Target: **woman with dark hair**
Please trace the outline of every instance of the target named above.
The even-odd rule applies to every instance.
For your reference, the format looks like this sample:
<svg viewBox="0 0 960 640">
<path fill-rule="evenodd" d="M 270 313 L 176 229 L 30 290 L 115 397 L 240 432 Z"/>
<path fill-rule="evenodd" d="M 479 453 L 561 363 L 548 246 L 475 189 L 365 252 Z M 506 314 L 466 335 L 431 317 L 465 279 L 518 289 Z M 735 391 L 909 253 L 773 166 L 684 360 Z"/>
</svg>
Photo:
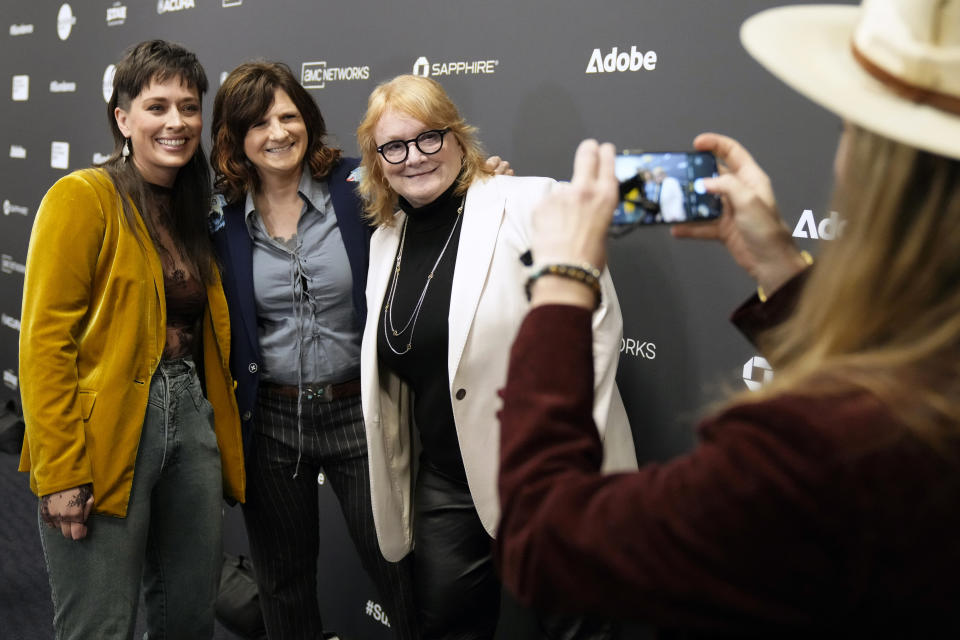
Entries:
<svg viewBox="0 0 960 640">
<path fill-rule="evenodd" d="M 226 204 L 214 225 L 214 244 L 221 259 L 234 339 L 230 365 L 238 381 L 237 394 L 243 423 L 248 475 L 247 502 L 243 508 L 268 636 L 273 639 L 321 638 L 322 626 L 317 600 L 318 512 L 318 473 L 331 483 L 364 566 L 385 603 L 391 627 L 399 638 L 416 638 L 409 563 L 385 561 L 378 547 L 371 508 L 366 439 L 359 394 L 361 332 L 366 312 L 364 295 L 371 228 L 361 219 L 362 206 L 355 191 L 357 159 L 343 158 L 340 150 L 325 145 L 326 128 L 319 109 L 285 64 L 253 61 L 239 66 L 224 80 L 214 102 L 212 163 Z"/>
<path fill-rule="evenodd" d="M 209 175 L 201 145 L 201 99 L 208 81 L 196 57 L 178 45 L 155 39 L 132 47 L 118 64 L 108 114 L 115 141 L 114 152 L 101 168 L 79 170 L 59 180 L 46 194 L 37 212 L 28 252 L 21 325 L 20 374 L 26 433 L 20 468 L 30 473 L 31 488 L 40 498 L 41 537 L 51 584 L 56 638 L 130 638 L 133 632 L 141 582 L 150 637 L 211 638 L 214 626 L 213 608 L 221 567 L 221 505 L 223 495 L 245 499 L 239 420 L 228 367 L 229 317 L 206 226 L 206 206 L 210 193 Z"/>
</svg>

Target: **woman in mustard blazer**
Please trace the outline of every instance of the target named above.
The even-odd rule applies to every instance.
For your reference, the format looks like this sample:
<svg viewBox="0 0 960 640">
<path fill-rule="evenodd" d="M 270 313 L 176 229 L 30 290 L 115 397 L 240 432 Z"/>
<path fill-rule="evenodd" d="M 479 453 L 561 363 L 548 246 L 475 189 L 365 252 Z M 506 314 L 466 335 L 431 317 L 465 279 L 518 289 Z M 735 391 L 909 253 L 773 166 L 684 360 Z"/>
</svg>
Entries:
<svg viewBox="0 0 960 640">
<path fill-rule="evenodd" d="M 51 585 L 57 638 L 131 638 L 142 579 L 149 637 L 210 638 L 213 632 L 213 603 L 219 581 L 222 495 L 244 500 L 244 485 L 239 422 L 228 365 L 230 319 L 206 229 L 205 212 L 210 193 L 209 176 L 201 147 L 201 97 L 208 83 L 196 56 L 177 45 L 157 40 L 134 46 L 117 66 L 109 112 L 116 145 L 113 155 L 101 168 L 80 170 L 62 178 L 48 191 L 38 210 L 28 252 L 21 327 L 20 376 L 26 431 L 20 469 L 29 472 L 31 488 L 40 498 L 40 531 Z"/>
</svg>

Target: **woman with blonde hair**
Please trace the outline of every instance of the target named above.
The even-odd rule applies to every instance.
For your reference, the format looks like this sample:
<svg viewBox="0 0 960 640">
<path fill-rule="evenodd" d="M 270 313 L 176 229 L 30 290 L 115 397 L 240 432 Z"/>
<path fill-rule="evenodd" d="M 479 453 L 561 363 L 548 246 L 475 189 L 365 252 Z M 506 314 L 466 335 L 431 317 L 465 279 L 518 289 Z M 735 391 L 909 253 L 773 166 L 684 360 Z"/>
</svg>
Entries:
<svg viewBox="0 0 960 640">
<path fill-rule="evenodd" d="M 493 176 L 483 165 L 484 156 L 473 127 L 466 123 L 443 88 L 433 80 L 404 74 L 378 86 L 369 97 L 367 112 L 357 132 L 364 173 L 359 186 L 376 229 L 371 242 L 367 292 L 368 313 L 361 354 L 361 385 L 369 454 L 374 518 L 381 550 L 389 560 L 399 560 L 414 550 L 414 586 L 423 638 L 492 638 L 497 621 L 501 591 L 490 557 L 490 538 L 495 535 L 499 516 L 496 488 L 498 391 L 505 379 L 508 347 L 529 304 L 518 282 L 526 269 L 522 261 L 530 246 L 530 209 L 554 186 L 552 179 Z M 592 318 L 597 377 L 593 414 L 605 444 L 605 469 L 635 468 L 636 463 L 631 434 L 614 380 L 621 334 L 621 315 L 609 273 L 590 274 L 598 297 Z M 420 441 L 416 460 L 414 440 Z"/>
<path fill-rule="evenodd" d="M 231 362 L 244 429 L 248 488 L 243 510 L 267 633 L 271 639 L 320 638 L 324 632 L 317 595 L 319 529 L 324 519 L 318 508 L 318 473 L 333 487 L 363 567 L 377 588 L 396 638 L 417 639 L 409 561 L 389 562 L 379 552 L 370 505 L 366 439 L 360 403 L 360 336 L 366 313 L 365 287 L 371 229 L 364 219 L 355 187 L 357 162 L 326 142 L 326 125 L 317 104 L 284 63 L 257 61 L 240 64 L 222 83 L 214 102 L 211 161 L 224 202 L 212 239 L 221 261 L 234 341 Z M 320 576 L 328 575 L 328 568 L 320 566 Z"/>
<path fill-rule="evenodd" d="M 684 457 L 610 478 L 598 474 L 599 451 L 589 413 L 591 390 L 578 373 L 590 364 L 589 290 L 569 279 L 547 276 L 533 285 L 534 309 L 525 321 L 513 350 L 503 409 L 500 493 L 504 513 L 497 545 L 505 583 L 524 601 L 595 613 L 620 611 L 667 628 L 706 635 L 772 637 L 956 637 L 960 624 L 954 610 L 958 597 L 960 502 L 960 67 L 960 1 L 865 0 L 862 6 L 798 6 L 768 10 L 746 21 L 740 33 L 747 50 L 778 77 L 846 120 L 835 159 L 836 205 L 847 223 L 812 270 L 779 216 L 770 181 L 746 150 L 733 139 L 715 134 L 697 136 L 694 147 L 716 153 L 728 170 L 706 186 L 728 202 L 724 215 L 716 222 L 674 231 L 677 236 L 719 239 L 759 285 L 758 295 L 735 312 L 734 321 L 750 336 L 758 336 L 777 373 L 763 392 L 737 395 L 699 427 L 701 443 Z M 572 187 L 541 204 L 536 220 L 544 222 L 533 247 L 562 260 L 605 262 L 604 239 L 616 199 L 612 146 L 586 142 L 577 153 Z M 568 349 L 546 349 L 561 341 Z"/>
</svg>

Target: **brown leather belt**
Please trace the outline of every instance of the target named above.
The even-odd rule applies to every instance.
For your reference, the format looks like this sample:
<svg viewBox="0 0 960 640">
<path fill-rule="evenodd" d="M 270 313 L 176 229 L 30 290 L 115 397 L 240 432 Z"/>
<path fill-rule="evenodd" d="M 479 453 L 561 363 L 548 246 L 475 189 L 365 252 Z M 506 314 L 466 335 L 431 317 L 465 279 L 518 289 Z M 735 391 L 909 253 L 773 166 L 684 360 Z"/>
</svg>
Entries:
<svg viewBox="0 0 960 640">
<path fill-rule="evenodd" d="M 314 383 L 304 383 L 302 386 L 303 398 L 309 400 L 329 401 L 347 397 L 354 397 L 360 394 L 361 384 L 359 378 L 345 382 L 332 384 Z M 285 385 L 262 381 L 260 387 L 282 396 L 297 398 L 300 391 L 296 385 Z"/>
</svg>

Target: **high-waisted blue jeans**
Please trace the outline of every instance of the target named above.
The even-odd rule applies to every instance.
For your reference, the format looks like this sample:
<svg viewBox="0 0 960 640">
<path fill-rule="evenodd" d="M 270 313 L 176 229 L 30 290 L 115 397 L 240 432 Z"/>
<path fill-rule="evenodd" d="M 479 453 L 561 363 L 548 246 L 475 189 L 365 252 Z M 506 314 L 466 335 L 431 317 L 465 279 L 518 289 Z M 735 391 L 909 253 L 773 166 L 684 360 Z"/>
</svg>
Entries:
<svg viewBox="0 0 960 640">
<path fill-rule="evenodd" d="M 149 640 L 210 640 L 214 629 L 214 604 L 221 568 L 222 496 L 221 462 L 213 424 L 213 411 L 203 394 L 193 362 L 189 358 L 162 362 L 153 376 L 141 434 L 127 516 L 122 518 L 93 514 L 88 521 L 88 536 L 76 542 L 40 523 L 41 538 L 50 579 L 57 639 L 130 639 L 133 634 L 141 584 L 146 607 L 146 625 Z"/>
</svg>

